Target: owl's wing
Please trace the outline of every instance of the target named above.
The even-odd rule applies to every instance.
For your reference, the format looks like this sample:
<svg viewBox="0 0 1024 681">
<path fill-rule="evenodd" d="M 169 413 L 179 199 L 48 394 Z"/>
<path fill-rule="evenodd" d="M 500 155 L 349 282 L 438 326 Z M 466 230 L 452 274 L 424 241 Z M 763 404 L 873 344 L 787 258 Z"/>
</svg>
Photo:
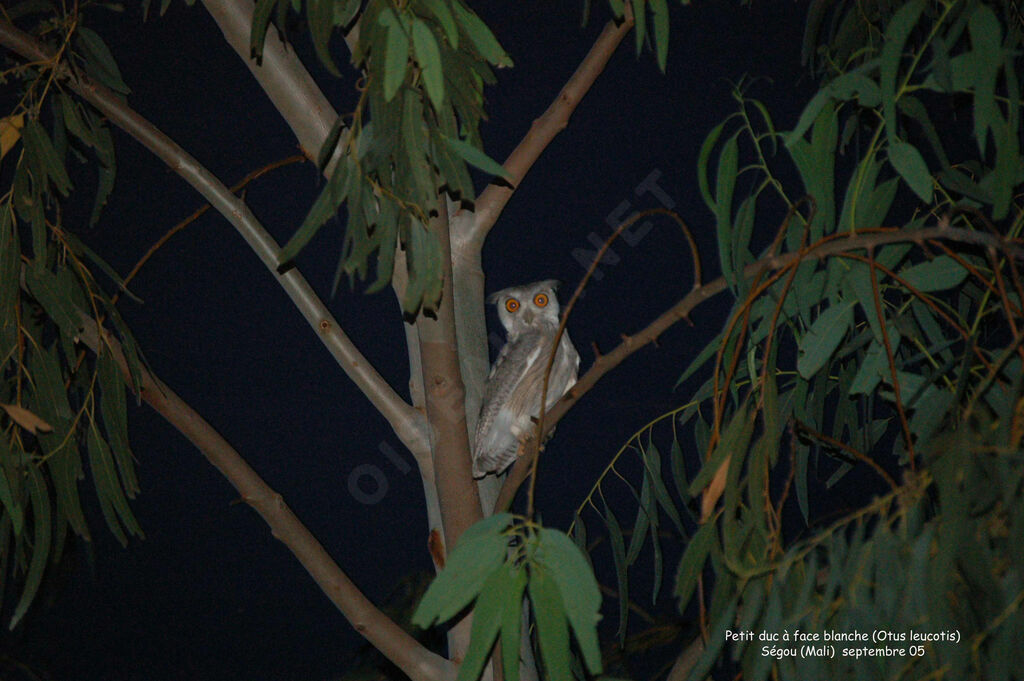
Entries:
<svg viewBox="0 0 1024 681">
<path fill-rule="evenodd" d="M 541 350 L 541 334 L 527 331 L 504 346 L 494 364 L 486 385 L 484 398 L 475 433 L 473 453 L 473 477 L 481 477 L 491 472 L 500 472 L 515 459 L 519 443 L 512 429 L 520 415 L 510 405 L 513 395 L 519 387 L 530 366 L 535 363 Z"/>
</svg>

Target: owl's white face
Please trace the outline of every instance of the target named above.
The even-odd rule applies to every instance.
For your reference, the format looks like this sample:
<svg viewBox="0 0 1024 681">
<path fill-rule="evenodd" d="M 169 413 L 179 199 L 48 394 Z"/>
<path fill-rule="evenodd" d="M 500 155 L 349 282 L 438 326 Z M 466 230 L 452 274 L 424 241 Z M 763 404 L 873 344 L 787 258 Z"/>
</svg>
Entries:
<svg viewBox="0 0 1024 681">
<path fill-rule="evenodd" d="M 496 303 L 498 307 L 499 318 L 510 338 L 522 331 L 530 328 L 558 326 L 560 308 L 554 292 L 557 285 L 557 280 L 546 280 L 522 286 L 512 287 L 496 292 L 488 298 L 489 302 Z"/>
</svg>

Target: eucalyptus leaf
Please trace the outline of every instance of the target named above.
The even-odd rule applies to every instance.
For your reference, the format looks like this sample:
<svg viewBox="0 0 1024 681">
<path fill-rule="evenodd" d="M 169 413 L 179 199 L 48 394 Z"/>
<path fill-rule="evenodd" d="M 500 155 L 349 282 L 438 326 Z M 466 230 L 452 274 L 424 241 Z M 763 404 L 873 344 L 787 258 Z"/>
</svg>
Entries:
<svg viewBox="0 0 1024 681">
<path fill-rule="evenodd" d="M 900 277 L 909 285 L 922 292 L 933 292 L 951 289 L 962 284 L 969 272 L 955 260 L 945 255 L 943 255 L 909 267 L 899 273 Z"/>
<path fill-rule="evenodd" d="M 817 373 L 833 355 L 844 337 L 852 322 L 852 303 L 843 302 L 831 306 L 821 313 L 801 339 L 799 344 L 797 366 L 798 371 L 803 378 L 809 379 Z"/>
<path fill-rule="evenodd" d="M 497 514 L 475 524 L 463 533 L 453 550 L 449 553 L 446 565 L 431 584 L 412 617 L 413 624 L 425 628 L 436 622 L 446 622 L 457 614 L 477 597 L 489 577 L 504 563 L 508 545 L 508 538 L 503 532 L 510 519 L 509 514 Z"/>
<path fill-rule="evenodd" d="M 931 175 L 925 162 L 919 151 L 913 146 L 905 142 L 899 141 L 890 145 L 889 152 L 889 161 L 919 198 L 926 203 L 931 203 L 933 191 Z"/>
<path fill-rule="evenodd" d="M 587 559 L 575 544 L 563 532 L 543 527 L 539 533 L 539 545 L 536 558 L 557 585 L 566 617 L 575 635 L 588 671 L 592 674 L 599 674 L 602 670 L 601 653 L 597 635 L 597 624 L 600 618 L 601 594 Z"/>
<path fill-rule="evenodd" d="M 420 67 L 427 94 L 436 110 L 441 110 L 445 102 L 445 96 L 444 77 L 439 49 L 435 37 L 425 22 L 417 20 L 412 23 L 412 33 L 413 43 L 416 60 Z"/>
<path fill-rule="evenodd" d="M 550 678 L 571 680 L 568 620 L 557 584 L 550 573 L 543 569 L 535 569 L 531 573 L 528 585 L 528 591 L 535 618 L 540 649 L 545 668 Z"/>
</svg>

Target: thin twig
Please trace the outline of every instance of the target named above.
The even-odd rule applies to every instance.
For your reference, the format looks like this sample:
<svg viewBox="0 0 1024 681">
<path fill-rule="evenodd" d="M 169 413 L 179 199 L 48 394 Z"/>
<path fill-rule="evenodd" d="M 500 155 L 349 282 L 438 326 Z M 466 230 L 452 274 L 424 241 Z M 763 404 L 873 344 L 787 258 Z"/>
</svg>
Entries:
<svg viewBox="0 0 1024 681">
<path fill-rule="evenodd" d="M 175 235 L 189 225 L 196 221 L 211 208 L 211 203 L 205 203 L 188 216 L 169 229 L 158 241 L 154 243 L 138 261 L 123 279 L 123 285 L 126 289 L 128 284 L 138 273 L 147 261 Z M 229 191 L 235 194 L 251 182 L 267 173 L 287 165 L 303 162 L 307 160 L 304 155 L 293 155 L 286 158 L 277 160 L 249 173 L 240 181 L 231 187 Z M 120 292 L 116 292 L 112 298 L 113 303 L 117 302 Z"/>
<path fill-rule="evenodd" d="M 628 228 L 643 218 L 655 215 L 667 215 L 679 225 L 689 244 L 693 259 L 694 276 L 693 291 L 700 287 L 702 272 L 696 241 L 686 224 L 679 215 L 672 211 L 662 208 L 657 208 L 635 213 L 619 225 L 601 246 L 570 299 L 563 313 L 549 352 L 543 380 L 539 412 L 533 437 L 523 458 L 528 458 L 530 462 L 531 481 L 528 490 L 527 517 L 533 516 L 534 506 L 534 494 L 536 478 L 536 469 L 539 458 L 539 447 L 545 433 L 544 424 L 550 375 L 561 339 L 564 334 L 568 318 L 585 288 L 613 242 Z M 623 334 L 623 343 L 628 344 L 632 340 Z"/>
</svg>

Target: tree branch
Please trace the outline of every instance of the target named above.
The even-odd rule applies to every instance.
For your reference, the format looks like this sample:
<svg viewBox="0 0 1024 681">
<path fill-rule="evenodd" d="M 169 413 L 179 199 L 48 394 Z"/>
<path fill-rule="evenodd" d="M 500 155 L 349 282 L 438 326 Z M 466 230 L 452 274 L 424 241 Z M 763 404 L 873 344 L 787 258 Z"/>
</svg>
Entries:
<svg viewBox="0 0 1024 681">
<path fill-rule="evenodd" d="M 464 239 L 480 248 L 488 232 L 497 220 L 506 204 L 533 164 L 557 134 L 567 127 L 571 115 L 603 70 L 620 43 L 633 27 L 634 21 L 628 5 L 625 19 L 617 25 L 613 20 L 606 25 L 577 69 L 544 113 L 534 121 L 527 134 L 502 165 L 512 176 L 512 187 L 491 183 L 480 195 L 475 203 L 475 216 L 466 235 L 457 234 L 457 250 L 462 251 Z"/>
<path fill-rule="evenodd" d="M 431 220 L 430 231 L 438 238 L 441 245 L 441 259 L 443 270 L 443 290 L 435 320 L 420 314 L 417 322 L 427 416 L 433 435 L 432 445 L 435 483 L 438 489 L 446 547 L 449 552 L 463 531 L 483 517 L 471 473 L 471 455 L 465 408 L 465 393 L 458 360 L 451 277 L 450 250 L 446 210 L 442 214 Z"/>
<path fill-rule="evenodd" d="M 289 45 L 282 41 L 277 31 L 271 26 L 267 32 L 260 64 L 250 57 L 250 37 L 254 8 L 253 0 L 203 0 L 203 4 L 219 26 L 227 42 L 242 59 L 273 104 L 293 131 L 307 158 L 316 159 L 321 147 L 337 117 L 336 112 Z"/>
<path fill-rule="evenodd" d="M 444 199 L 440 197 L 439 214 L 430 221 L 429 229 L 440 243 L 443 289 L 435 320 L 420 314 L 416 322 L 418 334 L 427 419 L 432 435 L 433 471 L 443 529 L 445 553 L 450 552 L 463 532 L 483 517 L 481 504 L 471 473 L 471 454 L 465 407 L 465 390 L 461 375 L 456 337 L 448 215 Z M 468 648 L 471 618 L 465 617 L 449 631 L 449 658 L 461 660 Z"/>
<path fill-rule="evenodd" d="M 952 241 L 995 248 L 1019 258 L 1024 256 L 1024 250 L 1017 241 L 1005 239 L 998 235 L 949 226 L 945 219 L 938 226 L 911 230 L 899 229 L 863 230 L 853 235 L 842 234 L 832 235 L 798 251 L 779 255 L 768 255 L 746 266 L 742 273 L 743 278 L 751 279 L 769 272 L 780 270 L 798 261 L 823 258 L 840 253 L 875 248 L 892 243 L 911 242 L 920 245 L 933 240 Z M 679 321 L 688 318 L 692 310 L 712 297 L 728 289 L 729 285 L 723 276 L 706 284 L 694 286 L 688 294 L 643 329 L 632 336 L 624 335 L 621 343 L 609 353 L 600 356 L 569 391 L 545 414 L 544 435 L 548 434 L 567 412 L 605 375 L 638 350 L 654 341 L 669 328 Z M 495 506 L 495 511 L 508 508 L 520 486 L 529 475 L 536 453 L 536 447 L 525 446 L 524 455 L 516 460 L 505 480 Z"/>
<path fill-rule="evenodd" d="M 71 88 L 95 106 L 113 122 L 155 154 L 209 201 L 235 228 L 274 276 L 345 372 L 389 422 L 396 434 L 411 451 L 420 451 L 426 447 L 426 428 L 421 414 L 408 405 L 387 383 L 358 350 L 301 274 L 294 267 L 283 273 L 277 271 L 280 249 L 244 203 L 194 158 L 105 87 L 83 75 L 73 73 L 65 65 L 59 67 Z M 30 60 L 47 61 L 54 57 L 44 46 L 6 21 L 0 20 L 0 44 Z"/>
<path fill-rule="evenodd" d="M 285 503 L 281 495 L 268 486 L 231 445 L 206 421 L 166 385 L 144 367 L 140 365 L 141 398 L 195 445 L 213 466 L 217 468 L 245 500 L 267 523 L 273 535 L 291 551 L 325 594 L 357 631 L 414 681 L 438 681 L 455 677 L 455 665 L 428 650 L 372 604 L 332 559 L 326 550 Z M 77 338 L 95 352 L 112 352 L 128 385 L 133 385 L 120 343 L 93 319 L 82 313 L 83 323 Z"/>
</svg>

